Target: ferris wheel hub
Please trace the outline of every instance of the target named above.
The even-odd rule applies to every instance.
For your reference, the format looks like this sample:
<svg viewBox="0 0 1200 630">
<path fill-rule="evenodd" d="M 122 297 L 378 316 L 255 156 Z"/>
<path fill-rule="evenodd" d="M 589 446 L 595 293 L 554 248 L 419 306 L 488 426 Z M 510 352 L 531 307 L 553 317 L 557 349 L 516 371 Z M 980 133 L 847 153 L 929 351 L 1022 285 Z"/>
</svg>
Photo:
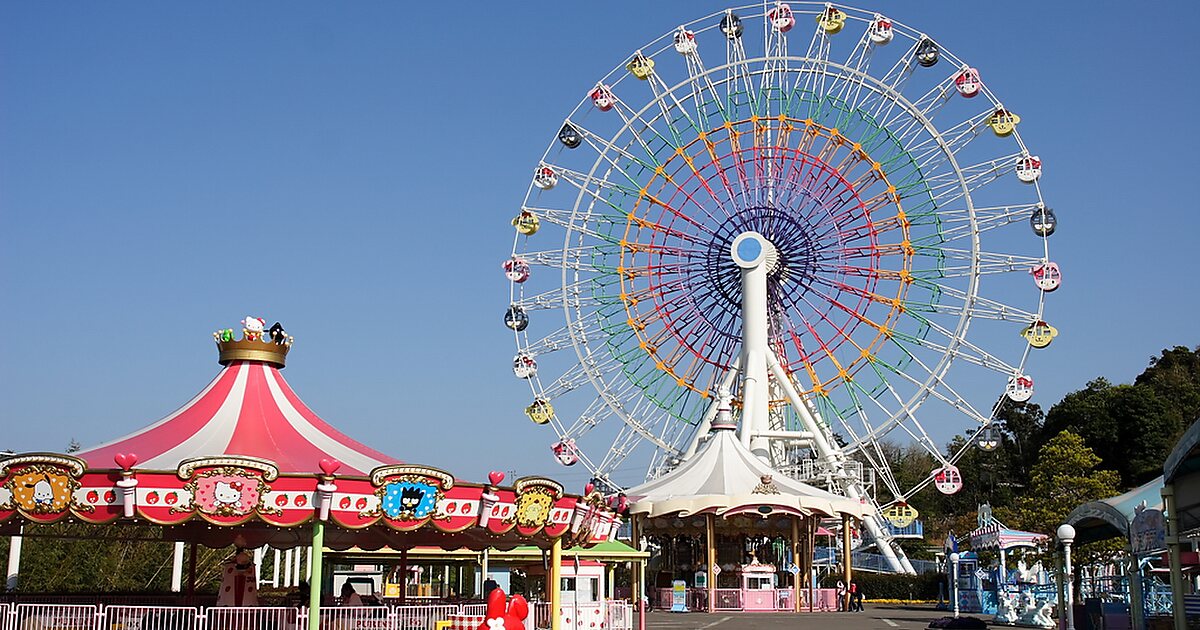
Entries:
<svg viewBox="0 0 1200 630">
<path fill-rule="evenodd" d="M 775 246 L 763 235 L 755 231 L 747 231 L 736 237 L 731 246 L 731 254 L 734 261 L 738 266 L 744 269 L 751 269 L 763 266 L 768 273 L 775 271 L 779 264 L 779 253 Z"/>
</svg>

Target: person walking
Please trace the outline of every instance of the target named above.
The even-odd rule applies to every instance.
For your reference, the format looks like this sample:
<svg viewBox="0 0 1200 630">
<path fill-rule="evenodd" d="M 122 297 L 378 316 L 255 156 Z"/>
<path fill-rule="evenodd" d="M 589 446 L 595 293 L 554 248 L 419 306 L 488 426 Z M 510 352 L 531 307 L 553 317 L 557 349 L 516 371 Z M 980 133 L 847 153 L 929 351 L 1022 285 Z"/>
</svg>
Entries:
<svg viewBox="0 0 1200 630">
<path fill-rule="evenodd" d="M 851 605 L 851 611 L 857 612 L 861 612 L 864 610 L 863 601 L 863 592 L 860 586 L 855 582 L 850 583 Z"/>
<path fill-rule="evenodd" d="M 836 587 L 836 593 L 837 597 L 836 608 L 837 612 L 847 611 L 849 608 L 849 602 L 848 602 L 846 585 L 842 580 L 838 580 Z"/>
</svg>

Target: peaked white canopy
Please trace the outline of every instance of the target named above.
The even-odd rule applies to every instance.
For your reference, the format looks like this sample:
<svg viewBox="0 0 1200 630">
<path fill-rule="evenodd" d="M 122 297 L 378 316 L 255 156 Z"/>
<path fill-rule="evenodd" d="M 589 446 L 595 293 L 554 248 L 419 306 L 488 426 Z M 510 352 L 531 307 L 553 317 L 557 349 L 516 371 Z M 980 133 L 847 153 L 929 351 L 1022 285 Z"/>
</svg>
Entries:
<svg viewBox="0 0 1200 630">
<path fill-rule="evenodd" d="M 712 512 L 719 516 L 749 514 L 764 517 L 775 514 L 838 516 L 845 514 L 860 519 L 871 510 L 871 506 L 797 481 L 775 471 L 748 450 L 737 438 L 731 425 L 714 425 L 710 438 L 694 455 L 674 470 L 658 478 L 627 490 L 632 514 L 643 514 L 651 518 L 672 515 L 683 517 L 694 514 Z"/>
</svg>

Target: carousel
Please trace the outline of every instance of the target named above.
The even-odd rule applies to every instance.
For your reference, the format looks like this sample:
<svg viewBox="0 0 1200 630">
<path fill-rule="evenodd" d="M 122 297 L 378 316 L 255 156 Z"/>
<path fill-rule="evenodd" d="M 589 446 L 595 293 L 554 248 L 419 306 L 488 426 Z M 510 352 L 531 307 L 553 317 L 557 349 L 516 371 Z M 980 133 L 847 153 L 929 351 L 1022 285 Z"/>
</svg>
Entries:
<svg viewBox="0 0 1200 630">
<path fill-rule="evenodd" d="M 436 547 L 505 550 L 530 543 L 559 556 L 563 545 L 589 545 L 612 538 L 621 520 L 590 485 L 583 495 L 568 494 L 560 483 L 543 477 L 524 477 L 504 485 L 504 473 L 492 472 L 485 483 L 465 482 L 438 468 L 399 461 L 352 439 L 324 421 L 302 402 L 281 374 L 294 340 L 279 323 L 267 329 L 265 320 L 247 316 L 239 340 L 232 328 L 214 332 L 222 370 L 200 393 L 170 415 L 125 437 L 73 454 L 27 453 L 0 459 L 0 525 L 13 534 L 25 523 L 81 522 L 101 525 L 115 522 L 161 526 L 163 540 L 191 542 L 193 581 L 196 545 L 253 549 L 269 546 L 280 550 L 311 545 L 311 584 L 321 585 L 322 550 Z M 321 589 L 310 590 L 308 627 L 320 628 Z M 548 594 L 553 606 L 557 592 L 553 588 Z"/>
<path fill-rule="evenodd" d="M 842 520 L 843 558 L 850 558 L 851 520 L 860 521 L 874 509 L 871 505 L 807 485 L 773 470 L 738 440 L 728 395 L 722 395 L 708 438 L 696 454 L 671 472 L 627 491 L 634 540 L 647 539 L 659 553 L 658 568 L 647 593 L 660 607 L 678 611 L 773 611 L 832 610 L 839 606 L 833 589 L 817 589 L 813 562 L 815 542 L 822 519 L 838 518 Z M 848 584 L 852 579 L 850 563 L 842 562 L 843 580 Z M 634 584 L 646 583 L 645 576 L 638 576 Z"/>
</svg>

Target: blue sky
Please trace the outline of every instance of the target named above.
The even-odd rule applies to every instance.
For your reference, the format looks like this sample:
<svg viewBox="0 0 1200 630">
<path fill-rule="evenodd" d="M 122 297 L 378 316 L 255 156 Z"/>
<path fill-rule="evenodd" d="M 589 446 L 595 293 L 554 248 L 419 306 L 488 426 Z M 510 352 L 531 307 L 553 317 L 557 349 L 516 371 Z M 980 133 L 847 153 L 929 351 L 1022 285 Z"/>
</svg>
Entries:
<svg viewBox="0 0 1200 630">
<path fill-rule="evenodd" d="M 679 24 L 724 8 L 719 2 L 463 3 L 448 11 L 433 3 L 0 3 L 0 327 L 8 331 L 0 359 L 0 447 L 20 451 L 61 449 L 73 437 L 87 446 L 130 432 L 188 401 L 219 369 L 209 333 L 251 314 L 282 321 L 297 339 L 285 377 L 313 409 L 343 430 L 385 452 L 481 480 L 489 469 L 549 473 L 572 486 L 584 483 L 585 470 L 559 468 L 549 458 L 546 433 L 522 417 L 529 390 L 511 376 L 512 338 L 500 323 L 509 289 L 497 266 L 512 246 L 510 219 L 524 197 L 530 170 L 582 94 L 635 49 Z M 1148 20 L 1130 3 L 879 2 L 861 5 L 923 30 L 981 70 L 989 86 L 1022 115 L 1021 135 L 1048 164 L 1041 184 L 1061 223 L 1051 245 L 1066 279 L 1047 307 L 1060 338 L 1033 358 L 1040 384 L 1035 401 L 1048 405 L 1097 376 L 1129 382 L 1162 347 L 1198 344 L 1195 243 L 1200 226 L 1194 192 L 1197 136 L 1194 75 L 1200 4 L 1157 2 Z"/>
</svg>

